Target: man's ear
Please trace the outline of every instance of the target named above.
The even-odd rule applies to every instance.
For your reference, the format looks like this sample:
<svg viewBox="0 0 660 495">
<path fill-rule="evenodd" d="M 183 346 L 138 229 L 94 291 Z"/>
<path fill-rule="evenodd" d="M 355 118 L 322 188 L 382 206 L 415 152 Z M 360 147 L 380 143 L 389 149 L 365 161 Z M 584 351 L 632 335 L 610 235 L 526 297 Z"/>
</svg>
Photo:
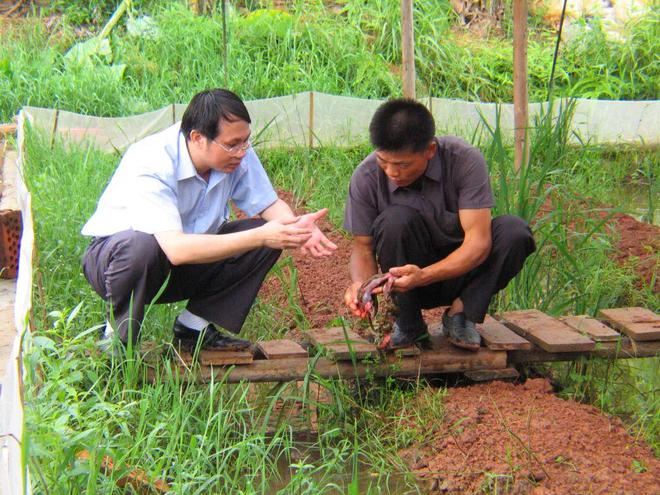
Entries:
<svg viewBox="0 0 660 495">
<path fill-rule="evenodd" d="M 192 143 L 199 146 L 205 138 L 198 130 L 194 129 L 190 131 L 189 140 Z"/>
<path fill-rule="evenodd" d="M 430 160 L 435 155 L 437 148 L 437 144 L 434 138 L 430 143 L 426 151 L 425 152 L 425 158 L 426 160 Z"/>
</svg>

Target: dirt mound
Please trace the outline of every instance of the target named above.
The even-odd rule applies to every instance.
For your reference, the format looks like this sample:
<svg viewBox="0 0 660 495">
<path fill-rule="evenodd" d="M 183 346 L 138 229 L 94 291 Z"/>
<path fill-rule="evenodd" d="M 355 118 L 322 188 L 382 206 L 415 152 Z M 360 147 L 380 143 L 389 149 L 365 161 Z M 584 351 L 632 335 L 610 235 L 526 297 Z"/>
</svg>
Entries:
<svg viewBox="0 0 660 495">
<path fill-rule="evenodd" d="M 402 455 L 417 475 L 429 481 L 432 492 L 444 493 L 587 494 L 647 494 L 660 493 L 660 462 L 647 446 L 631 437 L 618 419 L 606 416 L 595 407 L 563 400 L 553 395 L 550 383 L 544 379 L 535 379 L 519 385 L 501 382 L 450 389 L 443 402 L 446 409 L 444 421 L 424 426 L 434 431 L 433 441 L 407 449 Z M 428 390 L 430 394 L 442 392 Z"/>
<path fill-rule="evenodd" d="M 619 265 L 631 265 L 636 275 L 636 284 L 638 288 L 643 285 L 650 286 L 653 282 L 653 292 L 660 292 L 660 280 L 657 276 L 660 266 L 660 228 L 654 225 L 640 222 L 628 215 L 618 213 L 613 215 L 608 224 L 609 232 L 618 239 L 615 250 L 611 256 Z M 604 212 L 599 213 L 603 218 L 608 214 Z"/>
</svg>

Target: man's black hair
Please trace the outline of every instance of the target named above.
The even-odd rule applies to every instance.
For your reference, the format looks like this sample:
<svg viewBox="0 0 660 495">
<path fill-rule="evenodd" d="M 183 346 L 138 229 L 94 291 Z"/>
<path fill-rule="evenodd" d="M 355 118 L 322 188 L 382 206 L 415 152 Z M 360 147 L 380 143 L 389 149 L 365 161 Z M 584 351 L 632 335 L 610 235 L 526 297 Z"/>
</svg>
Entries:
<svg viewBox="0 0 660 495">
<path fill-rule="evenodd" d="M 252 123 L 248 111 L 242 100 L 234 93 L 225 89 L 209 89 L 196 94 L 190 102 L 184 113 L 181 123 L 181 131 L 186 139 L 190 140 L 190 132 L 194 129 L 209 139 L 215 139 L 220 132 L 220 119 L 230 122 L 241 121 Z"/>
<path fill-rule="evenodd" d="M 369 128 L 371 142 L 375 148 L 385 151 L 407 151 L 420 152 L 425 150 L 435 135 L 435 124 L 431 113 L 424 105 L 412 99 L 402 98 L 388 101 L 379 107 L 372 118 Z"/>
</svg>

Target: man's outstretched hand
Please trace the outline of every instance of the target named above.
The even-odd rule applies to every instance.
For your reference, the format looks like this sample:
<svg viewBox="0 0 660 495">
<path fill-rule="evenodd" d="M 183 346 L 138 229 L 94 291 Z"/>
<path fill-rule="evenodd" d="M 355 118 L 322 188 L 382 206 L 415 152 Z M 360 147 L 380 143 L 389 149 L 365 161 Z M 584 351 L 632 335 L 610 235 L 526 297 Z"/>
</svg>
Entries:
<svg viewBox="0 0 660 495">
<path fill-rule="evenodd" d="M 315 212 L 301 215 L 293 225 L 297 227 L 307 229 L 311 228 L 312 232 L 311 237 L 302 245 L 301 250 L 304 254 L 310 254 L 315 257 L 323 257 L 330 256 L 338 247 L 325 236 L 321 230 L 316 226 L 315 222 L 320 219 L 326 216 L 328 212 L 328 208 L 324 208 Z"/>
</svg>

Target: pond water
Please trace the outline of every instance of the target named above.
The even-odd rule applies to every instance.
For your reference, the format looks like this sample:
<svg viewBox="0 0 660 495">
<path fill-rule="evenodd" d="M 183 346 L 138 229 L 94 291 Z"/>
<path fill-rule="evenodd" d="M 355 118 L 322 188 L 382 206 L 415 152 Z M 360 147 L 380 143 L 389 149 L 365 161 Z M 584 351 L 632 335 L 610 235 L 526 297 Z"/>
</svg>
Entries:
<svg viewBox="0 0 660 495">
<path fill-rule="evenodd" d="M 269 493 L 283 493 L 286 487 L 286 493 L 304 493 L 313 487 L 323 493 L 350 493 L 349 488 L 353 479 L 353 464 L 351 459 L 336 473 L 328 475 L 325 469 L 318 469 L 323 463 L 318 449 L 311 445 L 303 443 L 298 443 L 299 453 L 296 460 L 289 461 L 283 458 L 278 461 L 279 479 L 270 483 Z M 383 472 L 364 462 L 358 461 L 358 467 L 357 480 L 358 488 L 356 493 L 364 494 L 369 493 L 395 495 L 401 495 L 424 494 L 428 493 L 428 488 L 421 479 L 418 487 L 412 489 L 403 474 L 396 472 L 394 465 L 391 472 Z"/>
<path fill-rule="evenodd" d="M 631 216 L 638 220 L 660 226 L 660 189 L 656 184 L 654 188 L 654 193 L 650 196 L 648 186 L 644 187 L 635 185 L 626 185 L 617 190 L 612 192 L 611 203 L 616 207 L 621 208 L 622 212 Z"/>
</svg>

